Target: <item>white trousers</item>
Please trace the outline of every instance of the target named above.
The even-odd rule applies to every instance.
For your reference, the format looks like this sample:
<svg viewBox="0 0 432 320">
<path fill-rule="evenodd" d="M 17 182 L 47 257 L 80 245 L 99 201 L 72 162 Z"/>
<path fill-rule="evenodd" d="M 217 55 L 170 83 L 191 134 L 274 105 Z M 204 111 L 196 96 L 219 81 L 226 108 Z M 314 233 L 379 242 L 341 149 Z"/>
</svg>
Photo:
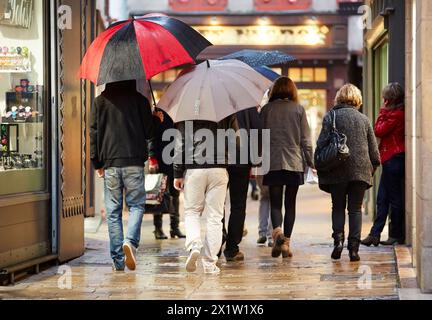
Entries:
<svg viewBox="0 0 432 320">
<path fill-rule="evenodd" d="M 229 181 L 227 169 L 216 168 L 214 169 L 197 169 L 187 170 L 185 178 L 184 196 L 186 241 L 186 250 L 190 251 L 193 247 L 201 250 L 203 266 L 205 267 L 214 264 L 218 261 L 218 254 L 221 248 L 222 242 L 222 232 L 223 226 L 222 222 L 224 215 L 224 209 L 227 193 L 228 181 Z M 204 243 L 201 238 L 201 217 L 205 211 L 206 215 L 206 234 Z"/>
</svg>

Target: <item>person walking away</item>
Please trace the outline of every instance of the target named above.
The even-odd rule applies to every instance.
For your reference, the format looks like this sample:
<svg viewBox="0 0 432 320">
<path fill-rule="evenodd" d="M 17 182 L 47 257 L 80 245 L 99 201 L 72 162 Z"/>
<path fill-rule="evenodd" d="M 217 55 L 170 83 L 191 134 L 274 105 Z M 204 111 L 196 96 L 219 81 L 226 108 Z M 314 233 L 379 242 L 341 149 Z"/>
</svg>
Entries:
<svg viewBox="0 0 432 320">
<path fill-rule="evenodd" d="M 184 189 L 184 203 L 186 238 L 186 250 L 190 253 L 186 263 L 186 271 L 195 272 L 197 268 L 197 261 L 201 257 L 205 274 L 219 274 L 220 270 L 216 264 L 218 260 L 218 253 L 222 245 L 222 235 L 224 211 L 229 179 L 227 170 L 228 164 L 228 144 L 225 142 L 226 150 L 219 151 L 217 146 L 221 143 L 218 139 L 218 130 L 225 130 L 234 129 L 237 133 L 238 127 L 235 115 L 231 116 L 218 123 L 206 121 L 192 121 L 182 122 L 178 124 L 179 133 L 176 138 L 174 171 L 175 187 L 179 190 Z M 205 241 L 202 240 L 200 219 L 205 210 L 207 216 Z M 204 134 L 197 134 L 205 131 L 211 134 L 214 139 L 214 146 L 209 144 Z M 212 153 L 210 160 L 208 152 Z"/>
<path fill-rule="evenodd" d="M 359 110 L 363 103 L 361 91 L 352 84 L 347 84 L 340 89 L 336 95 L 334 108 L 324 117 L 322 130 L 317 143 L 317 150 L 328 144 L 333 127 L 334 114 L 336 118 L 336 129 L 347 137 L 347 144 L 350 150 L 350 157 L 338 167 L 328 172 L 318 171 L 320 189 L 331 194 L 333 206 L 332 217 L 334 248 L 331 258 L 339 261 L 344 247 L 345 235 L 346 208 L 348 208 L 349 218 L 349 229 L 348 246 L 350 262 L 360 261 L 359 250 L 362 226 L 362 206 L 366 190 L 372 187 L 373 176 L 376 170 L 380 165 L 380 157 L 377 143 L 370 120 L 363 114 Z"/>
<path fill-rule="evenodd" d="M 145 205 L 144 165 L 148 158 L 146 141 L 154 137 L 155 128 L 158 124 L 158 119 L 152 115 L 151 107 L 148 100 L 136 91 L 136 80 L 111 83 L 107 84 L 103 93 L 96 98 L 91 113 L 91 125 L 90 129 L 91 147 L 90 154 L 92 162 L 99 176 L 104 178 L 105 190 L 105 202 L 110 242 L 110 249 L 114 271 L 123 271 L 126 267 L 131 270 L 136 270 L 136 252 L 140 243 L 140 234 Z M 129 212 L 128 231 L 124 239 L 122 220 L 123 199 L 124 194 Z"/>
<path fill-rule="evenodd" d="M 258 226 L 259 237 L 257 241 L 258 246 L 263 246 L 267 243 L 269 247 L 273 247 L 274 243 L 273 242 L 272 234 L 273 230 L 270 213 L 271 213 L 270 206 L 269 187 L 263 185 L 263 176 L 257 176 L 257 182 L 260 189 L 260 194 L 259 217 L 259 228 Z"/>
<path fill-rule="evenodd" d="M 381 139 L 379 147 L 383 169 L 379 187 L 377 203 L 377 215 L 370 233 L 368 237 L 362 241 L 363 245 L 369 246 L 373 245 L 378 246 L 389 214 L 390 214 L 389 233 L 389 240 L 380 243 L 384 245 L 403 244 L 405 241 L 405 207 L 404 201 L 405 195 L 405 114 L 404 108 L 405 96 L 403 87 L 398 83 L 392 83 L 384 88 L 383 93 L 384 104 L 381 110 L 375 126 L 375 134 L 377 138 Z"/>
<path fill-rule="evenodd" d="M 241 147 L 250 146 L 251 141 L 250 136 L 251 130 L 262 130 L 262 123 L 257 108 L 255 107 L 240 112 L 236 114 L 238 128 L 246 130 L 248 134 L 247 141 L 240 141 L 237 148 L 236 163 L 228 165 L 229 181 L 230 205 L 231 209 L 226 240 L 226 246 L 224 252 L 224 256 L 228 262 L 234 262 L 243 261 L 245 257 L 243 252 L 240 251 L 239 246 L 245 233 L 245 224 L 247 201 L 251 170 L 252 170 L 252 162 L 249 155 L 246 163 L 241 163 L 240 149 Z M 249 147 L 245 150 L 251 150 Z"/>
<path fill-rule="evenodd" d="M 310 136 L 310 129 L 305 110 L 298 102 L 298 91 L 294 82 L 287 77 L 280 77 L 275 83 L 269 95 L 269 103 L 263 107 L 261 113 L 264 123 L 264 128 L 271 131 L 271 140 L 270 145 L 271 155 L 264 155 L 270 157 L 270 172 L 264 176 L 263 184 L 269 187 L 271 210 L 271 218 L 274 230 L 273 235 L 274 246 L 271 254 L 275 259 L 282 254 L 283 258 L 293 257 L 290 244 L 296 217 L 296 203 L 299 187 L 304 184 L 305 162 L 309 167 L 314 168 L 312 143 Z M 285 217 L 282 215 L 282 210 L 285 195 Z"/>
<path fill-rule="evenodd" d="M 174 186 L 174 168 L 172 164 L 168 165 L 163 158 L 163 151 L 171 142 L 162 140 L 163 136 L 166 130 L 174 129 L 175 125 L 167 113 L 160 109 L 156 108 L 154 113 L 158 114 L 162 122 L 158 129 L 156 131 L 155 137 L 149 141 L 149 169 L 151 174 L 162 173 L 168 177 L 168 189 L 170 197 L 172 201 L 173 210 L 170 214 L 170 220 L 171 224 L 170 235 L 172 239 L 178 238 L 182 239 L 186 237 L 180 230 L 179 226 L 180 224 L 180 212 L 179 208 L 180 202 L 180 193 Z M 162 213 L 156 213 L 153 215 L 155 230 L 154 232 L 156 240 L 164 240 L 168 239 L 163 230 L 163 217 Z"/>
</svg>

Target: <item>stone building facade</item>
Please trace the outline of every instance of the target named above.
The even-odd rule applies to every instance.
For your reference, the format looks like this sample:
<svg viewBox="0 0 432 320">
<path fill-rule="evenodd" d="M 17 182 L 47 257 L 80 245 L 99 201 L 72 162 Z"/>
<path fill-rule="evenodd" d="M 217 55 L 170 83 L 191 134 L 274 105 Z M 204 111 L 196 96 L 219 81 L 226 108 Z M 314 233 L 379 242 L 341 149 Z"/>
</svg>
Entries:
<svg viewBox="0 0 432 320">
<path fill-rule="evenodd" d="M 406 65 L 406 94 L 407 98 L 406 111 L 407 116 L 406 125 L 407 158 L 406 163 L 407 174 L 406 179 L 407 184 L 406 199 L 407 224 L 409 237 L 409 242 L 413 247 L 413 256 L 419 282 L 422 292 L 432 292 L 432 132 L 431 128 L 432 110 L 432 99 L 428 96 L 432 90 L 432 43 L 430 39 L 432 28 L 432 5 L 431 1 L 413 0 L 406 0 L 405 4 L 406 8 L 406 51 L 405 61 L 400 61 Z"/>
<path fill-rule="evenodd" d="M 406 226 L 406 244 L 412 248 L 413 261 L 419 284 L 423 292 L 432 292 L 432 137 L 431 125 L 432 109 L 432 100 L 427 96 L 432 90 L 432 42 L 428 41 L 432 27 L 432 2 L 422 0 L 375 0 L 366 2 L 371 20 L 369 26 L 365 31 L 365 46 L 364 53 L 365 57 L 364 80 L 365 107 L 364 111 L 373 121 L 377 117 L 381 103 L 381 89 L 390 82 L 400 82 L 406 89 Z M 374 211 L 375 203 L 373 191 L 370 195 L 368 209 Z"/>
</svg>

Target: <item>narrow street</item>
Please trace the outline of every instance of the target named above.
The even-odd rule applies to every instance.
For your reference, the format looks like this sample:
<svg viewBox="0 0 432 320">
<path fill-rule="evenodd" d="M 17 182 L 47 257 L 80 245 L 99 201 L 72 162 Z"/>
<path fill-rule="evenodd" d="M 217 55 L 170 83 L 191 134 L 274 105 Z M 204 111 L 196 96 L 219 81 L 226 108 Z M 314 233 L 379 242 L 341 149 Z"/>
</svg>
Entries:
<svg viewBox="0 0 432 320">
<path fill-rule="evenodd" d="M 195 274 L 187 274 L 183 267 L 186 259 L 182 240 L 155 241 L 153 236 L 152 216 L 146 216 L 142 231 L 142 246 L 139 251 L 138 258 L 139 265 L 137 271 L 114 274 L 111 269 L 107 229 L 106 223 L 102 225 L 97 234 L 86 234 L 86 251 L 84 256 L 69 263 L 72 273 L 71 289 L 59 289 L 59 285 L 64 283 L 57 267 L 51 268 L 39 274 L 23 280 L 12 287 L 0 287 L 0 299 L 123 299 L 132 300 L 177 299 L 208 300 L 212 299 L 227 300 L 249 299 L 256 300 L 281 299 L 368 299 L 398 299 L 398 283 L 394 249 L 382 247 L 369 249 L 362 247 L 360 254 L 362 259 L 361 263 L 350 263 L 346 250 L 340 263 L 331 261 L 330 256 L 332 248 L 330 206 L 330 199 L 314 187 L 306 186 L 301 189 L 298 204 L 298 218 L 294 233 L 293 244 L 294 258 L 285 261 L 271 258 L 269 248 L 256 247 L 258 202 L 249 201 L 248 208 L 247 228 L 249 232 L 242 245 L 246 258 L 244 263 L 226 263 L 224 259 L 220 260 L 222 272 L 220 276 L 206 276 L 199 272 Z M 370 226 L 370 217 L 365 217 L 363 235 L 368 233 Z M 165 217 L 164 224 L 165 231 L 169 232 L 169 217 Z M 366 281 L 368 277 L 372 280 L 370 284 Z"/>
</svg>

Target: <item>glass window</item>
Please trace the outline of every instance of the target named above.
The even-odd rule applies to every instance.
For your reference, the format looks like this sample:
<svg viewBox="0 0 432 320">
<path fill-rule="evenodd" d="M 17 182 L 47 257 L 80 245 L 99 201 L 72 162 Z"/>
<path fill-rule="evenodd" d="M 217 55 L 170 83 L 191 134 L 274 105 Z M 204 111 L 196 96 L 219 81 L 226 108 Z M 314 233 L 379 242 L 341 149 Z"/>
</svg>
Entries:
<svg viewBox="0 0 432 320">
<path fill-rule="evenodd" d="M 4 16 L 0 20 L 0 182 L 0 196 L 21 193 L 46 191 L 46 127 L 47 119 L 46 115 L 47 105 L 45 90 L 47 84 L 46 79 L 44 28 L 44 1 L 26 1 L 22 0 L 21 5 L 24 9 L 10 5 L 11 1 L 6 1 Z M 21 10 L 19 21 L 11 18 L 18 14 L 15 10 Z M 4 183 L 6 181 L 14 183 Z"/>
<path fill-rule="evenodd" d="M 315 82 L 327 82 L 327 69 L 325 68 L 315 68 Z"/>
<path fill-rule="evenodd" d="M 327 90 L 321 90 L 299 89 L 299 99 L 301 104 L 305 108 L 309 123 L 311 131 L 311 135 L 313 143 L 317 141 L 321 131 L 323 119 L 327 111 Z"/>
<path fill-rule="evenodd" d="M 282 75 L 282 68 L 271 68 L 273 71 L 280 75 Z"/>
<path fill-rule="evenodd" d="M 313 82 L 314 80 L 314 69 L 312 68 L 303 68 L 302 71 L 302 82 Z"/>
<path fill-rule="evenodd" d="M 164 82 L 164 80 L 163 73 L 162 73 L 160 74 L 159 74 L 155 76 L 151 79 L 153 81 L 151 82 L 160 83 Z"/>
<path fill-rule="evenodd" d="M 174 82 L 176 79 L 178 74 L 178 70 L 174 69 L 170 69 L 172 70 L 165 71 L 164 74 L 164 82 Z"/>
<path fill-rule="evenodd" d="M 301 72 L 301 68 L 290 68 L 289 71 L 289 78 L 295 82 L 302 82 Z"/>
</svg>

